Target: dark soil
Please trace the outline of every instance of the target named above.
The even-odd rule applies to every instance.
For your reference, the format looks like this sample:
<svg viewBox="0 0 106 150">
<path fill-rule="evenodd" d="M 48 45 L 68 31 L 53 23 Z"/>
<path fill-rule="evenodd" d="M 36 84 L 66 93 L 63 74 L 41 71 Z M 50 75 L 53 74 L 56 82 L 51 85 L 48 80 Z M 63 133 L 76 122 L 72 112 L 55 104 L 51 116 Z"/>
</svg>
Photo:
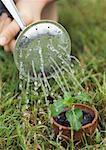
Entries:
<svg viewBox="0 0 106 150">
<path fill-rule="evenodd" d="M 55 120 L 58 124 L 68 127 L 70 127 L 70 125 L 67 119 L 65 113 L 67 112 L 63 112 L 59 114 L 58 117 L 55 118 Z M 86 125 L 87 124 L 92 122 L 94 118 L 95 117 L 90 114 L 84 111 L 82 111 L 83 113 L 83 118 L 81 124 L 82 122 L 82 126 Z"/>
</svg>

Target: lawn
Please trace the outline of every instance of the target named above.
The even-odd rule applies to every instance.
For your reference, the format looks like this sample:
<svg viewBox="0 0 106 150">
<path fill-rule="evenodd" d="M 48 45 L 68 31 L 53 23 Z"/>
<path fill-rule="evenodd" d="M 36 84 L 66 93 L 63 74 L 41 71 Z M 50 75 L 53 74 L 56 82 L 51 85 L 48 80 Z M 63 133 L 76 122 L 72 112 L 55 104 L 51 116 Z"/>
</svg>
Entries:
<svg viewBox="0 0 106 150">
<path fill-rule="evenodd" d="M 97 128 L 93 136 L 87 139 L 85 138 L 82 144 L 79 149 L 86 150 L 84 149 L 99 150 L 106 150 L 106 1 L 104 0 L 61 0 L 57 2 L 59 10 L 59 21 L 66 29 L 70 35 L 72 44 L 72 55 L 75 55 L 79 60 L 81 64 L 74 62 L 73 72 L 74 70 L 75 83 L 72 77 L 68 78 L 65 74 L 66 81 L 67 79 L 68 86 L 72 93 L 77 93 L 85 91 L 90 97 L 89 105 L 96 108 L 98 112 L 99 116 L 99 123 Z M 30 93 L 27 92 L 26 83 L 23 81 L 19 81 L 19 77 L 18 72 L 14 63 L 12 54 L 6 54 L 1 47 L 0 49 L 0 150 L 36 150 L 37 143 L 40 145 L 42 150 L 59 150 L 64 149 L 60 147 L 61 143 L 58 139 L 55 139 L 51 127 L 49 116 L 47 112 L 47 107 L 45 103 L 45 96 L 43 91 L 39 86 L 37 93 L 32 84 Z M 50 97 L 54 99 L 58 99 L 61 95 L 60 88 L 54 82 L 50 81 L 51 86 L 51 90 L 48 94 L 48 99 L 52 99 Z M 65 149 L 71 149 L 72 144 L 70 140 Z M 24 83 L 23 84 L 23 88 L 21 90 L 19 87 L 20 82 Z M 27 97 L 30 101 L 28 102 Z"/>
</svg>

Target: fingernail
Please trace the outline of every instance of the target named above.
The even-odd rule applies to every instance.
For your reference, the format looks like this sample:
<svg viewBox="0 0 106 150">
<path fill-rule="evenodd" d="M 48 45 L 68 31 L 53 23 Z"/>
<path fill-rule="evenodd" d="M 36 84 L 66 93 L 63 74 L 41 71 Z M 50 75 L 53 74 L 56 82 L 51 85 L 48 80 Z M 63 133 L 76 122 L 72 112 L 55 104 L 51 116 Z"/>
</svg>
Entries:
<svg viewBox="0 0 106 150">
<path fill-rule="evenodd" d="M 5 45 L 7 40 L 6 37 L 2 36 L 0 36 L 0 45 L 3 46 Z"/>
</svg>

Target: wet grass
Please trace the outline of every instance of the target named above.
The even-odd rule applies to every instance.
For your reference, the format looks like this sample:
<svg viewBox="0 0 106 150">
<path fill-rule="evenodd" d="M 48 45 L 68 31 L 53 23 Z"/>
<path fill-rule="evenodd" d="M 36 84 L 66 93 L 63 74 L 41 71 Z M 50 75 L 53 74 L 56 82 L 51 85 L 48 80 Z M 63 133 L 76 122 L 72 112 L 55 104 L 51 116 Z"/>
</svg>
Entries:
<svg viewBox="0 0 106 150">
<path fill-rule="evenodd" d="M 91 98 L 89 104 L 97 109 L 99 114 L 99 124 L 95 134 L 87 139 L 85 138 L 82 145 L 79 149 L 86 150 L 84 149 L 105 150 L 106 148 L 106 86 L 106 41 L 106 4 L 105 0 L 100 1 L 98 0 L 79 0 L 81 1 L 68 0 L 66 1 L 62 0 L 58 2 L 60 18 L 59 21 L 64 25 L 71 36 L 72 42 L 72 53 L 76 55 L 79 59 L 81 63 L 80 65 L 77 63 L 74 64 L 74 71 L 75 81 L 73 78 L 72 74 L 64 75 L 68 83 L 69 88 L 73 94 L 79 93 L 84 90 Z M 1 48 L 0 53 L 0 150 L 31 150 L 35 150 L 38 142 L 43 150 L 57 150 L 64 149 L 60 147 L 61 143 L 58 138 L 54 140 L 53 132 L 52 132 L 48 113 L 47 112 L 47 107 L 45 104 L 43 91 L 39 87 L 39 94 L 37 95 L 35 94 L 34 89 L 31 90 L 29 106 L 29 110 L 26 110 L 26 91 L 25 87 L 21 92 L 18 87 L 19 84 L 18 73 L 14 63 L 13 58 L 10 54 L 6 54 Z M 49 100 L 51 96 L 54 99 L 56 99 L 63 94 L 62 93 L 59 87 L 53 80 L 50 83 L 52 87 L 48 98 Z M 71 149 L 71 141 L 65 149 Z"/>
</svg>

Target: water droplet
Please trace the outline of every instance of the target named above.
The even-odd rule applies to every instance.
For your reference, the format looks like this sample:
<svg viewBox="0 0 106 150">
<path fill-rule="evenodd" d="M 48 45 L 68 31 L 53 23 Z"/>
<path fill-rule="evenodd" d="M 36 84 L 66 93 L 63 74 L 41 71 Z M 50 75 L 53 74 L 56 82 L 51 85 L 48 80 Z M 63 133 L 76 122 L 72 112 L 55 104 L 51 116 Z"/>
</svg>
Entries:
<svg viewBox="0 0 106 150">
<path fill-rule="evenodd" d="M 28 93 L 30 92 L 26 91 L 26 95 L 30 94 Z"/>
<path fill-rule="evenodd" d="M 55 93 L 51 93 L 51 96 L 55 95 L 53 94 Z"/>
<path fill-rule="evenodd" d="M 39 120 L 38 123 L 40 125 L 43 123 Z"/>
<path fill-rule="evenodd" d="M 30 53 L 32 50 L 33 49 L 29 49 Z"/>
<path fill-rule="evenodd" d="M 22 90 L 23 86 L 22 88 L 22 83 L 19 83 L 19 89 Z"/>
<path fill-rule="evenodd" d="M 74 66 L 74 64 L 71 64 L 72 69 Z"/>
<path fill-rule="evenodd" d="M 37 91 L 38 87 L 34 87 L 34 91 Z"/>
<path fill-rule="evenodd" d="M 37 86 L 38 84 L 37 80 L 36 82 L 35 80 L 34 85 Z"/>
<path fill-rule="evenodd" d="M 29 99 L 27 98 L 26 100 L 26 104 L 29 104 Z"/>
<path fill-rule="evenodd" d="M 78 95 L 82 94 L 80 93 L 82 92 L 78 92 Z"/>
<path fill-rule="evenodd" d="M 42 101 L 38 100 L 38 104 L 42 103 L 40 102 Z"/>
</svg>

